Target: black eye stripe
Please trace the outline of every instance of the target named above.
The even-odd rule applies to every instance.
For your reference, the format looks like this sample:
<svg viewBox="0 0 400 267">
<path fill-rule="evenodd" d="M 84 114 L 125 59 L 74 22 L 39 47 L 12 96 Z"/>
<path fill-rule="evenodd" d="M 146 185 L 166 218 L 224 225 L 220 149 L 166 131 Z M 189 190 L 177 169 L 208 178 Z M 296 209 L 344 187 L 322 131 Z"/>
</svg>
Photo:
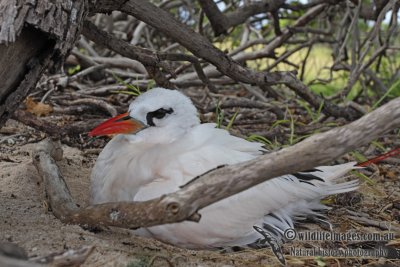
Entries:
<svg viewBox="0 0 400 267">
<path fill-rule="evenodd" d="M 155 118 L 160 119 L 164 118 L 166 114 L 170 114 L 173 113 L 173 109 L 171 108 L 167 109 L 161 108 L 160 109 L 147 113 L 146 117 L 147 123 L 147 125 L 151 126 L 155 126 L 153 119 Z"/>
</svg>

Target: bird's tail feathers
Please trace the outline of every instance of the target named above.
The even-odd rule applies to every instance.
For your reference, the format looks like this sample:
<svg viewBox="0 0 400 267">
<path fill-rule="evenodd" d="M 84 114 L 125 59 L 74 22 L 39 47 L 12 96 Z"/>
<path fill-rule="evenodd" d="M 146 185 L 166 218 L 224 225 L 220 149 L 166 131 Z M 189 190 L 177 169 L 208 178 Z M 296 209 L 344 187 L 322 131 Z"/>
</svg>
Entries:
<svg viewBox="0 0 400 267">
<path fill-rule="evenodd" d="M 327 195 L 331 195 L 349 192 L 353 191 L 358 189 L 359 185 L 359 181 L 357 180 L 351 180 L 353 181 L 349 181 L 335 184 L 329 185 L 326 188 Z"/>
<path fill-rule="evenodd" d="M 273 235 L 278 240 L 285 241 L 285 231 L 294 228 L 294 223 L 305 220 L 311 217 L 325 222 L 326 217 L 322 212 L 331 208 L 321 203 L 321 199 L 329 195 L 343 193 L 353 191 L 357 189 L 359 184 L 358 180 L 354 180 L 352 181 L 344 182 L 336 184 L 325 185 L 325 192 L 321 194 L 320 198 L 317 198 L 311 201 L 301 200 L 290 204 L 279 210 L 264 216 L 262 225 L 264 229 Z"/>
<path fill-rule="evenodd" d="M 311 174 L 320 178 L 329 183 L 334 181 L 340 178 L 344 177 L 345 174 L 351 170 L 362 168 L 357 166 L 357 162 L 350 162 L 348 163 L 331 166 L 322 166 L 316 167 L 314 172 L 309 172 L 309 174 Z"/>
</svg>

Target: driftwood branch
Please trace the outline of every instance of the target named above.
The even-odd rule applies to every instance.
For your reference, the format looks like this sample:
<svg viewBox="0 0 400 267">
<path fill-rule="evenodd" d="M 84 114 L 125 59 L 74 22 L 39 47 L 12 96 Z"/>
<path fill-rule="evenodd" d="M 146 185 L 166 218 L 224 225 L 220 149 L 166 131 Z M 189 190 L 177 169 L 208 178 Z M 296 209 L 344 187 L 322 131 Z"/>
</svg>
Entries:
<svg viewBox="0 0 400 267">
<path fill-rule="evenodd" d="M 61 160 L 63 155 L 59 142 L 41 142 L 38 146 L 33 156 L 33 161 L 40 174 L 41 174 L 44 193 L 47 197 L 53 210 L 54 215 L 62 221 L 69 217 L 73 212 L 78 210 L 78 206 L 74 202 L 63 177 L 55 162 L 57 160 Z"/>
<path fill-rule="evenodd" d="M 377 138 L 383 134 L 400 126 L 400 98 L 396 98 L 378 109 L 347 125 L 311 137 L 291 147 L 267 154 L 250 161 L 217 169 L 201 176 L 186 185 L 179 191 L 146 202 L 128 202 L 108 203 L 91 206 L 81 209 L 76 208 L 60 172 L 50 152 L 55 148 L 47 142 L 33 153 L 33 162 L 44 179 L 44 185 L 54 214 L 61 220 L 66 223 L 94 226 L 105 225 L 133 228 L 190 220 L 197 221 L 202 217 L 197 213 L 200 209 L 227 197 L 233 195 L 272 178 L 289 173 L 297 172 L 330 162 L 344 154 Z"/>
<path fill-rule="evenodd" d="M 64 252 L 58 253 L 53 253 L 47 256 L 31 260 L 37 263 L 44 264 L 44 266 L 55 266 L 59 267 L 76 266 L 80 266 L 84 263 L 94 250 L 94 246 L 85 246 L 78 249 L 70 249 Z"/>
<path fill-rule="evenodd" d="M 9 243 L 0 243 L 0 266 L 15 267 L 36 267 L 53 266 L 62 267 L 81 266 L 86 260 L 94 250 L 94 246 L 85 246 L 79 249 L 70 249 L 64 252 L 58 253 L 53 253 L 47 256 L 32 259 L 28 259 L 25 251 L 21 248 L 13 244 Z"/>
<path fill-rule="evenodd" d="M 46 265 L 31 262 L 26 260 L 9 257 L 2 255 L 0 255 L 0 262 L 1 266 L 14 267 L 43 267 Z"/>
</svg>

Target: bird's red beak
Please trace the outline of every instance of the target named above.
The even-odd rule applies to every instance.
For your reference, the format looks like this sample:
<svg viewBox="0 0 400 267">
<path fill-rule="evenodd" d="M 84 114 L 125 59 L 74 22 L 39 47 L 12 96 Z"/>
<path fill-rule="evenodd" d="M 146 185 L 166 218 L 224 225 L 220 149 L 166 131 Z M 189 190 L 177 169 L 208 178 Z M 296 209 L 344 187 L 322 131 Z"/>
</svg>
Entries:
<svg viewBox="0 0 400 267">
<path fill-rule="evenodd" d="M 123 113 L 108 120 L 102 123 L 92 130 L 88 135 L 92 137 L 94 136 L 98 136 L 118 134 L 133 134 L 145 128 L 145 125 L 141 122 L 130 117 L 128 113 Z"/>
</svg>

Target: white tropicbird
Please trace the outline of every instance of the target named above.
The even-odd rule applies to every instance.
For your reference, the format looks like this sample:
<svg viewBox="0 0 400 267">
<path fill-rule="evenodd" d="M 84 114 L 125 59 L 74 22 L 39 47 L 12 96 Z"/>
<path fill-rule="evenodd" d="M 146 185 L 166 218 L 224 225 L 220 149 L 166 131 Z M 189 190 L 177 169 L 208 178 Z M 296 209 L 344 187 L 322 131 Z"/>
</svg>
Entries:
<svg viewBox="0 0 400 267">
<path fill-rule="evenodd" d="M 91 204 L 120 201 L 145 201 L 179 190 L 179 186 L 183 185 L 195 177 L 221 165 L 238 163 L 252 159 L 266 152 L 262 144 L 248 141 L 231 135 L 225 130 L 216 128 L 214 123 L 200 124 L 196 109 L 189 98 L 177 91 L 160 88 L 155 88 L 138 96 L 131 104 L 128 112 L 106 121 L 93 130 L 89 135 L 96 136 L 120 133 L 110 141 L 99 155 L 91 176 Z M 253 229 L 253 225 L 262 227 L 274 235 L 281 238 L 285 229 L 293 228 L 294 221 L 303 219 L 307 216 L 320 216 L 319 211 L 328 208 L 319 201 L 329 195 L 351 191 L 357 189 L 357 181 L 336 183 L 337 179 L 354 167 L 354 162 L 333 166 L 322 166 L 309 171 L 274 178 L 209 206 L 200 210 L 202 216 L 199 223 L 188 221 L 156 226 L 140 229 L 139 234 L 150 236 L 165 242 L 188 248 L 207 248 L 241 246 L 254 243 L 262 237 Z"/>
</svg>

